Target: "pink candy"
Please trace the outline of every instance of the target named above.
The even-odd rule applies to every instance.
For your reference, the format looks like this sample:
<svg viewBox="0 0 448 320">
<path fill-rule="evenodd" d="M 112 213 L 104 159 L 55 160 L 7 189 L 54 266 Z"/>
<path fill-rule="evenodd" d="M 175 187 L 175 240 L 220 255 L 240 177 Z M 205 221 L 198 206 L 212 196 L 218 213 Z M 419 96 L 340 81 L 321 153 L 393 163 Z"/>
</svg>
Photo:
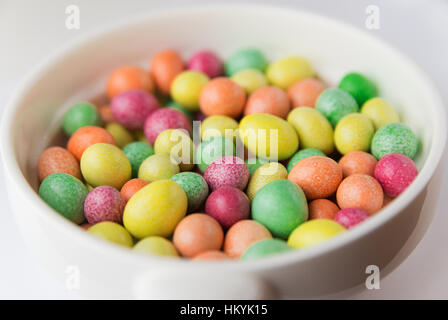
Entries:
<svg viewBox="0 0 448 320">
<path fill-rule="evenodd" d="M 87 196 L 84 203 L 84 214 L 89 224 L 93 224 L 105 221 L 109 221 L 121 223 L 124 208 L 126 204 L 119 192 L 115 188 L 108 186 L 100 186 L 93 189 Z"/>
<path fill-rule="evenodd" d="M 162 131 L 169 129 L 184 129 L 191 134 L 192 128 L 191 123 L 187 116 L 183 113 L 175 109 L 169 108 L 163 108 L 155 111 L 147 118 L 144 124 L 144 134 L 151 144 L 155 144 L 154 143 L 157 137 Z"/>
<path fill-rule="evenodd" d="M 159 108 L 159 103 L 155 97 L 152 94 L 140 89 L 136 89 L 123 92 L 115 96 L 112 100 L 110 105 L 113 116 L 120 124 L 129 129 L 142 129 L 146 118 L 154 111 Z"/>
<path fill-rule="evenodd" d="M 343 226 L 348 229 L 360 223 L 365 220 L 369 217 L 369 214 L 365 211 L 361 209 L 355 208 L 346 208 L 341 210 L 335 215 L 334 220 Z"/>
<path fill-rule="evenodd" d="M 211 193 L 206 202 L 205 207 L 205 212 L 215 218 L 224 228 L 228 228 L 237 222 L 244 219 L 248 219 L 250 212 L 250 203 L 248 198 L 245 193 L 238 189 L 230 186 L 224 186 Z"/>
<path fill-rule="evenodd" d="M 223 74 L 223 65 L 219 58 L 211 51 L 200 51 L 195 54 L 188 62 L 188 69 L 202 72 L 211 78 L 219 76 Z"/>
<path fill-rule="evenodd" d="M 396 197 L 402 193 L 412 182 L 414 180 L 418 173 L 417 169 L 413 161 L 408 157 L 402 154 L 397 153 L 393 153 L 385 156 L 380 159 L 375 167 L 374 176 L 380 183 L 386 195 L 392 197 Z"/>
<path fill-rule="evenodd" d="M 204 178 L 209 185 L 212 190 L 215 190 L 221 187 L 225 186 L 229 186 L 244 190 L 248 182 L 249 178 L 249 171 L 247 166 L 243 160 L 237 157 L 233 156 L 225 156 L 215 160 L 209 165 L 204 174 Z"/>
</svg>

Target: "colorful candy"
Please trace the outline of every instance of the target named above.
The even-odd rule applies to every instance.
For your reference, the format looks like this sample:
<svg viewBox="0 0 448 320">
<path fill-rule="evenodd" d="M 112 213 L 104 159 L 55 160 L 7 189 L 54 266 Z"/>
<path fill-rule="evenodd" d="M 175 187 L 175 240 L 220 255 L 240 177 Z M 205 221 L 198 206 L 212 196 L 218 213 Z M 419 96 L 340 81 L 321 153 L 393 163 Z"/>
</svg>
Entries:
<svg viewBox="0 0 448 320">
<path fill-rule="evenodd" d="M 108 131 L 103 128 L 94 126 L 87 126 L 79 129 L 72 135 L 68 141 L 67 145 L 67 149 L 80 161 L 85 150 L 89 147 L 95 144 L 100 143 L 115 145 L 115 141 L 112 135 Z"/>
<path fill-rule="evenodd" d="M 146 181 L 149 183 L 159 180 L 168 179 L 180 172 L 179 166 L 170 160 L 170 156 L 165 154 L 155 154 L 145 159 L 140 166 L 138 173 L 138 178 Z"/>
<path fill-rule="evenodd" d="M 196 53 L 192 56 L 188 62 L 188 69 L 191 70 L 199 71 L 205 74 L 211 78 L 217 77 L 223 74 L 223 65 L 221 61 L 216 54 L 210 51 L 201 51 Z"/>
<path fill-rule="evenodd" d="M 309 212 L 310 220 L 313 219 L 334 219 L 335 215 L 339 212 L 339 209 L 337 205 L 331 201 L 327 199 L 315 199 L 309 203 Z"/>
<path fill-rule="evenodd" d="M 369 214 L 365 211 L 361 209 L 355 208 L 346 208 L 341 210 L 335 215 L 334 220 L 343 226 L 347 229 L 349 229 L 357 225 L 368 218 Z"/>
<path fill-rule="evenodd" d="M 210 250 L 201 253 L 193 257 L 193 260 L 200 261 L 220 260 L 228 260 L 230 259 L 226 254 L 221 251 L 215 250 Z"/>
<path fill-rule="evenodd" d="M 98 111 L 96 107 L 89 103 L 85 102 L 83 103 L 79 103 L 74 105 L 65 113 L 62 126 L 65 133 L 70 137 L 74 132 L 83 127 L 90 126 L 97 126 L 101 125 L 101 119 Z"/>
<path fill-rule="evenodd" d="M 405 124 L 399 123 L 389 123 L 378 130 L 373 137 L 371 149 L 374 156 L 379 159 L 390 153 L 400 153 L 405 155 L 412 159 L 414 159 L 418 149 L 418 140 L 413 132 Z"/>
<path fill-rule="evenodd" d="M 180 55 L 176 51 L 172 50 L 165 50 L 160 52 L 159 52 L 153 57 L 151 61 L 150 66 L 151 73 L 153 77 L 157 87 L 163 94 L 169 94 L 172 82 L 176 76 L 184 70 L 184 63 Z"/>
<path fill-rule="evenodd" d="M 360 112 L 371 120 L 376 130 L 380 129 L 382 127 L 387 124 L 401 121 L 397 113 L 393 107 L 389 102 L 382 98 L 377 97 L 368 100 L 363 104 Z"/>
<path fill-rule="evenodd" d="M 317 100 L 322 91 L 324 91 L 326 87 L 320 80 L 312 78 L 308 78 L 297 82 L 291 86 L 288 90 L 288 95 L 292 105 L 292 108 L 303 107 L 310 107 L 314 108 Z"/>
<path fill-rule="evenodd" d="M 372 122 L 364 115 L 358 113 L 354 113 L 346 116 L 340 120 L 336 126 L 334 133 L 334 139 L 337 150 L 344 155 L 354 151 L 368 151 L 374 134 L 374 128 Z"/>
<path fill-rule="evenodd" d="M 190 121 L 186 115 L 180 111 L 170 108 L 163 108 L 155 111 L 150 114 L 146 119 L 144 125 L 144 131 L 145 135 L 151 144 L 155 144 L 154 143 L 158 135 L 165 130 L 170 129 L 183 129 L 191 134 L 192 130 L 192 126 Z"/>
<path fill-rule="evenodd" d="M 344 178 L 354 174 L 365 174 L 373 176 L 375 168 L 377 161 L 372 155 L 366 152 L 362 151 L 353 151 L 348 153 L 340 159 L 338 163 L 342 169 L 343 175 Z"/>
<path fill-rule="evenodd" d="M 240 258 L 245 251 L 254 243 L 261 240 L 273 238 L 268 229 L 261 224 L 255 221 L 251 220 L 241 220 L 233 225 L 227 232 L 225 237 L 224 244 L 224 251 L 229 257 L 234 258 Z"/>
<path fill-rule="evenodd" d="M 243 190 L 246 188 L 249 178 L 249 171 L 247 166 L 243 160 L 237 157 L 233 156 L 225 156 L 215 160 L 209 165 L 204 174 L 204 178 L 212 190 L 215 190 L 221 187 L 226 186 L 231 186 Z"/>
<path fill-rule="evenodd" d="M 282 179 L 271 182 L 258 191 L 252 202 L 252 218 L 266 227 L 271 232 L 273 236 L 286 239 L 293 230 L 308 219 L 308 207 L 305 196 L 301 188 L 289 180 Z"/>
<path fill-rule="evenodd" d="M 246 106 L 244 111 L 244 115 L 259 113 L 265 113 L 275 115 L 282 118 L 286 118 L 289 112 L 290 108 L 290 102 L 286 93 L 282 90 L 276 87 L 272 86 L 266 86 L 259 89 L 252 93 L 247 101 Z"/>
<path fill-rule="evenodd" d="M 181 171 L 187 171 L 192 169 L 194 165 L 193 152 L 194 154 L 194 147 L 193 142 L 188 134 L 181 130 L 177 129 L 168 129 L 161 132 L 158 136 L 154 144 L 154 148 L 155 154 L 168 155 L 173 163 L 178 164 Z"/>
<path fill-rule="evenodd" d="M 184 257 L 193 257 L 201 253 L 213 250 L 219 250 L 222 246 L 224 238 L 224 234 L 222 229 L 218 222 L 212 217 L 208 215 L 199 213 L 189 215 L 178 224 L 174 232 L 173 241 L 176 248 Z"/>
<path fill-rule="evenodd" d="M 226 229 L 230 228 L 234 224 L 241 220 L 248 219 L 250 212 L 250 205 L 249 200 L 245 193 L 238 189 L 230 186 L 223 186 L 210 194 L 206 201 L 205 208 L 206 213 L 213 217 Z"/>
<path fill-rule="evenodd" d="M 374 176 L 381 185 L 386 195 L 392 197 L 396 197 L 402 193 L 412 182 L 416 177 L 418 173 L 417 169 L 412 159 L 402 154 L 396 153 L 391 153 L 381 158 L 375 167 Z"/>
<path fill-rule="evenodd" d="M 84 214 L 89 224 L 95 224 L 104 221 L 110 221 L 120 223 L 122 222 L 123 211 L 126 203 L 119 192 L 115 188 L 108 186 L 99 186 L 90 191 L 84 202 Z"/>
<path fill-rule="evenodd" d="M 376 96 L 377 94 L 377 90 L 375 86 L 368 78 L 363 75 L 359 73 L 347 73 L 340 82 L 338 87 L 343 90 L 347 92 L 354 97 L 359 106 L 361 106 L 368 100 Z"/>
<path fill-rule="evenodd" d="M 105 128 L 112 136 L 113 137 L 116 144 L 119 148 L 122 148 L 128 144 L 133 142 L 134 140 L 132 135 L 125 127 L 118 123 L 113 122 L 108 124 L 107 124 Z"/>
<path fill-rule="evenodd" d="M 193 71 L 184 71 L 176 76 L 173 81 L 171 85 L 171 95 L 174 101 L 191 111 L 195 111 L 199 110 L 199 97 L 201 92 L 203 88 L 210 80 L 208 76 L 201 72 Z"/>
<path fill-rule="evenodd" d="M 96 224 L 90 227 L 87 232 L 105 240 L 125 247 L 133 247 L 133 239 L 129 233 L 124 227 L 117 223 L 108 221 L 104 221 Z"/>
<path fill-rule="evenodd" d="M 312 156 L 325 156 L 325 154 L 321 151 L 317 149 L 313 148 L 306 148 L 299 151 L 291 157 L 291 158 L 288 163 L 287 170 L 288 174 L 292 169 L 299 161 Z"/>
<path fill-rule="evenodd" d="M 168 240 L 162 237 L 158 236 L 151 236 L 141 240 L 134 245 L 133 250 L 140 253 L 168 257 L 173 257 L 177 258 L 179 256 L 176 249 L 172 243 Z"/>
<path fill-rule="evenodd" d="M 38 172 L 39 180 L 42 181 L 48 176 L 54 173 L 65 173 L 73 176 L 76 178 L 81 180 L 81 174 L 79 164 L 75 157 L 67 150 L 61 147 L 51 147 L 47 149 L 39 156 L 37 168 Z"/>
<path fill-rule="evenodd" d="M 324 115 L 330 122 L 334 127 L 345 116 L 349 114 L 358 112 L 359 107 L 355 99 L 347 92 L 337 88 L 328 88 L 321 93 L 316 103 L 316 109 Z"/>
<path fill-rule="evenodd" d="M 82 182 L 76 178 L 66 173 L 53 173 L 45 178 L 42 182 L 39 188 L 39 196 L 52 208 L 60 214 L 75 223 L 80 225 L 84 220 L 84 215 L 83 204 L 88 192 L 86 188 Z"/>
<path fill-rule="evenodd" d="M 193 172 L 184 172 L 173 175 L 170 179 L 174 181 L 181 186 L 185 193 L 187 197 L 188 201 L 188 207 L 187 211 L 191 212 L 195 211 L 201 207 L 205 201 L 209 193 L 209 188 L 207 183 L 201 175 Z"/>
<path fill-rule="evenodd" d="M 232 140 L 234 140 L 236 133 L 237 128 L 238 130 L 238 122 L 232 118 L 227 116 L 216 115 L 208 117 L 202 121 L 201 126 L 201 139 L 206 140 L 212 137 L 219 136 L 224 136 Z"/>
<path fill-rule="evenodd" d="M 260 88 L 268 85 L 267 79 L 263 72 L 257 69 L 244 69 L 232 75 L 231 79 L 246 91 L 249 95 L 255 91 Z"/>
<path fill-rule="evenodd" d="M 224 156 L 229 156 L 235 154 L 235 148 L 234 144 L 232 140 L 226 137 L 218 136 L 214 136 L 201 142 L 197 149 L 196 154 L 196 159 L 199 168 L 201 172 L 205 172 L 209 165 L 215 160 Z"/>
<path fill-rule="evenodd" d="M 125 202 L 129 201 L 129 200 L 135 193 L 148 184 L 147 182 L 141 179 L 135 178 L 126 182 L 122 187 L 120 191 L 120 193 Z"/>
<path fill-rule="evenodd" d="M 286 179 L 288 174 L 285 168 L 282 164 L 276 162 L 267 163 L 262 165 L 257 169 L 255 171 L 251 177 L 246 192 L 250 200 L 253 200 L 257 192 L 261 189 L 266 185 L 274 181 L 281 179 Z"/>
<path fill-rule="evenodd" d="M 267 60 L 262 52 L 256 49 L 250 48 L 245 48 L 247 49 L 242 49 L 236 52 L 226 61 L 225 66 L 225 71 L 228 76 L 232 76 L 238 72 L 242 70 L 249 69 L 256 69 L 264 72 L 268 64 Z"/>
<path fill-rule="evenodd" d="M 132 177 L 138 177 L 138 171 L 143 161 L 150 156 L 154 154 L 154 150 L 152 146 L 144 142 L 134 142 L 127 145 L 123 148 L 123 152 L 129 160 L 132 167 Z"/>
<path fill-rule="evenodd" d="M 249 260 L 262 258 L 287 252 L 291 251 L 292 249 L 285 241 L 278 239 L 263 239 L 265 240 L 258 241 L 254 243 L 244 252 L 242 256 L 242 260 Z"/>
<path fill-rule="evenodd" d="M 121 93 L 129 90 L 138 89 L 143 90 L 149 92 L 153 92 L 155 86 L 152 78 L 151 77 L 150 73 L 137 66 L 124 66 L 113 71 L 109 77 L 107 82 L 106 89 L 109 99 L 112 99 L 116 96 Z"/>
<path fill-rule="evenodd" d="M 288 239 L 288 245 L 292 247 L 297 249 L 309 247 L 314 246 L 323 242 L 337 235 L 342 233 L 347 230 L 343 226 L 336 222 L 331 220 L 325 219 L 314 219 L 306 222 L 297 227 L 291 234 Z"/>
<path fill-rule="evenodd" d="M 267 69 L 266 74 L 268 79 L 270 83 L 283 89 L 286 90 L 295 83 L 304 79 L 314 76 L 314 71 L 311 66 L 309 62 L 305 59 L 301 57 L 288 57 L 276 61 L 270 64 Z"/>
</svg>

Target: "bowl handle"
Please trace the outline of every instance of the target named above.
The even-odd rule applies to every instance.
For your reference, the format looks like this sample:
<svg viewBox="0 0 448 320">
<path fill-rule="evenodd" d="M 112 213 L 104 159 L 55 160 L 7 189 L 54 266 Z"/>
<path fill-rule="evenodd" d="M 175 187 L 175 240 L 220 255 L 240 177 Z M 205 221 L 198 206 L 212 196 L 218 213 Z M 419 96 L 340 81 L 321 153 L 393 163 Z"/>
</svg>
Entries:
<svg viewBox="0 0 448 320">
<path fill-rule="evenodd" d="M 275 295 L 273 290 L 265 281 L 254 275 L 246 273 L 232 272 L 215 272 L 200 270 L 202 271 L 182 271 L 177 268 L 162 269 L 156 268 L 149 271 L 137 277 L 133 287 L 134 298 L 139 299 L 202 300 L 206 299 L 215 300 L 229 300 L 227 299 L 237 300 L 274 299 Z"/>
</svg>

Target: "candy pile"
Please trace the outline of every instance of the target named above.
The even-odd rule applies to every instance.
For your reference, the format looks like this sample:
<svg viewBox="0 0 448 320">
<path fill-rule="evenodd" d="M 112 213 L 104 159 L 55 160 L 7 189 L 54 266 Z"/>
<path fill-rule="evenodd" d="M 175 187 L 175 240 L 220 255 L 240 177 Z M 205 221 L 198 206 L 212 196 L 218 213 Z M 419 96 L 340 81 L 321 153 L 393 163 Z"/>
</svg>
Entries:
<svg viewBox="0 0 448 320">
<path fill-rule="evenodd" d="M 358 225 L 376 213 L 406 189 L 418 174 L 413 160 L 418 150 L 418 141 L 415 135 L 400 119 L 393 106 L 378 95 L 376 87 L 367 77 L 359 73 L 347 73 L 336 87 L 329 87 L 317 77 L 309 62 L 301 57 L 288 57 L 269 63 L 263 53 L 256 49 L 243 49 L 233 54 L 225 63 L 213 52 L 203 51 L 194 54 L 186 64 L 177 51 L 169 50 L 159 52 L 151 60 L 149 72 L 138 66 L 125 66 L 117 69 L 109 76 L 106 87 L 108 104 L 96 106 L 88 102 L 75 103 L 66 113 L 61 126 L 68 139 L 66 147 L 54 146 L 46 149 L 38 159 L 39 196 L 58 213 L 84 228 L 88 233 L 145 254 L 190 258 L 196 260 L 240 259 L 247 260 L 316 245 Z"/>
</svg>

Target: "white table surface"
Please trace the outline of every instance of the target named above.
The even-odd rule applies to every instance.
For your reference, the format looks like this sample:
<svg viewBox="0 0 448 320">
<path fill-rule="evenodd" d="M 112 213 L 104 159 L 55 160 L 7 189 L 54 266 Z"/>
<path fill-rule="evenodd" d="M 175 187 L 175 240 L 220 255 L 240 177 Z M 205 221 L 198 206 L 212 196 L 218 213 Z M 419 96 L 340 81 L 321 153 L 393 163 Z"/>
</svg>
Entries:
<svg viewBox="0 0 448 320">
<path fill-rule="evenodd" d="M 174 0 L 166 1 L 94 0 L 44 0 L 34 1 L 12 0 L 0 0 L 0 115 L 11 91 L 32 66 L 63 43 L 78 37 L 100 26 L 112 23 L 135 13 L 167 6 L 192 3 L 200 1 Z M 448 33 L 448 5 L 446 0 L 350 0 L 344 1 L 274 0 L 264 2 L 295 6 L 342 20 L 364 29 L 366 16 L 365 12 L 367 5 L 377 5 L 380 10 L 381 28 L 370 32 L 392 43 L 419 63 L 428 73 L 437 85 L 445 101 L 448 102 Z M 438 212 L 426 236 L 407 260 L 389 276 L 381 281 L 381 289 L 361 292 L 352 297 L 358 299 L 448 299 L 448 256 L 446 252 L 448 217 L 446 210 L 448 206 L 448 197 L 444 196 L 438 203 Z M 75 299 L 80 297 L 75 293 L 69 291 L 36 263 L 32 252 L 28 251 L 19 235 L 6 197 L 4 180 L 0 177 L 0 298 L 39 299 Z M 71 4 L 79 5 L 81 15 L 81 30 L 66 30 L 65 25 L 65 7 Z M 448 173 L 445 171 L 444 185 L 440 193 L 445 193 L 448 180 Z"/>
</svg>

